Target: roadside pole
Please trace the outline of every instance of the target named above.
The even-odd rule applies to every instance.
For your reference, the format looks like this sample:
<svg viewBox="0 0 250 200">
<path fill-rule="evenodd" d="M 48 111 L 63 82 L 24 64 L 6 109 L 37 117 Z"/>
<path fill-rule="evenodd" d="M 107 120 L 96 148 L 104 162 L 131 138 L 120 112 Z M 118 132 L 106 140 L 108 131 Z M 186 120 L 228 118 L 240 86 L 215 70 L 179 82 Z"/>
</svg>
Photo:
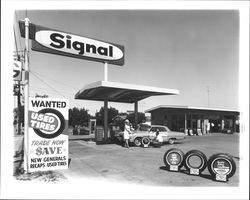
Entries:
<svg viewBox="0 0 250 200">
<path fill-rule="evenodd" d="M 21 93 L 21 85 L 19 80 L 18 82 L 18 87 L 17 102 L 17 117 L 18 125 L 18 129 L 17 131 L 18 135 L 21 135 L 21 124 L 20 117 L 21 103 L 20 101 L 21 97 L 20 99 Z"/>
<path fill-rule="evenodd" d="M 29 152 L 28 145 L 28 118 L 29 100 L 29 62 L 28 58 L 29 50 L 29 22 L 30 22 L 28 18 L 25 18 L 25 58 L 24 62 L 25 72 L 24 93 L 24 133 L 24 170 L 27 174 L 28 172 L 28 156 Z"/>
</svg>

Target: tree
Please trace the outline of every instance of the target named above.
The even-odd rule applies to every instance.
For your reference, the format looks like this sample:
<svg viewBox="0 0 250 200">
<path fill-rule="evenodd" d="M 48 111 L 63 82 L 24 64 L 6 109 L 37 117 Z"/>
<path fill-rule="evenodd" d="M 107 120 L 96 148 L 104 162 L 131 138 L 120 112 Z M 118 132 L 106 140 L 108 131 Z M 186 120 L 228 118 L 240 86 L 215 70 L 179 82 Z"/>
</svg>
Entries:
<svg viewBox="0 0 250 200">
<path fill-rule="evenodd" d="M 88 110 L 83 109 L 85 108 L 79 108 L 81 109 L 74 107 L 73 109 L 69 109 L 69 126 L 73 126 L 73 127 L 77 125 L 82 125 L 83 127 L 83 125 L 87 126 L 88 123 L 90 118 L 90 114 L 88 114 Z"/>
<path fill-rule="evenodd" d="M 145 123 L 146 119 L 145 114 L 146 113 L 138 112 L 138 124 L 143 123 Z M 133 125 L 134 128 L 135 126 L 135 113 L 132 113 L 128 115 L 127 118 Z"/>
<path fill-rule="evenodd" d="M 104 107 L 102 107 L 99 112 L 96 113 L 97 123 L 97 125 L 102 125 L 103 127 L 104 123 Z M 111 107 L 109 108 L 108 109 L 108 124 L 110 124 L 111 123 L 113 118 L 117 115 L 118 115 L 119 111 L 116 109 L 112 107 Z"/>
<path fill-rule="evenodd" d="M 20 106 L 19 111 L 18 108 L 14 108 L 14 112 L 16 117 L 16 119 L 14 119 L 14 124 L 17 124 L 17 118 L 19 115 L 19 122 L 22 124 L 24 124 L 24 106 L 22 106 L 24 105 Z"/>
</svg>

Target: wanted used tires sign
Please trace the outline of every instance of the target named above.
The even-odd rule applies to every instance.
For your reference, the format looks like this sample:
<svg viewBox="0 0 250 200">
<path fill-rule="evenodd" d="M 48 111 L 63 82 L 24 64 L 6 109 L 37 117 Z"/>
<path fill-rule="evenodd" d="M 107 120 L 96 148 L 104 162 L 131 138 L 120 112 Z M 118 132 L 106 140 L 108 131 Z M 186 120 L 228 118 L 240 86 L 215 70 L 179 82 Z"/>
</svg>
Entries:
<svg viewBox="0 0 250 200">
<path fill-rule="evenodd" d="M 68 169 L 68 137 L 67 133 L 68 123 L 68 100 L 55 98 L 29 98 L 29 123 L 28 146 L 28 172 L 38 171 L 42 171 L 60 169 Z"/>
</svg>

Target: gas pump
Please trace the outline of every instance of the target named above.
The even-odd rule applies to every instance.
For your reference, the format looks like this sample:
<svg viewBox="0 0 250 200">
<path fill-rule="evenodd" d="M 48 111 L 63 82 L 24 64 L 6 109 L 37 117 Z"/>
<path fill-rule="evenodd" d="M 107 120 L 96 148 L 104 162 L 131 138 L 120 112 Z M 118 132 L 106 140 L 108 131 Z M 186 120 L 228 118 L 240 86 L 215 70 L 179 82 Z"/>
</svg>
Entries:
<svg viewBox="0 0 250 200">
<path fill-rule="evenodd" d="M 94 134 L 95 133 L 96 125 L 96 119 L 90 119 L 89 126 L 89 132 L 90 130 L 89 134 Z"/>
</svg>

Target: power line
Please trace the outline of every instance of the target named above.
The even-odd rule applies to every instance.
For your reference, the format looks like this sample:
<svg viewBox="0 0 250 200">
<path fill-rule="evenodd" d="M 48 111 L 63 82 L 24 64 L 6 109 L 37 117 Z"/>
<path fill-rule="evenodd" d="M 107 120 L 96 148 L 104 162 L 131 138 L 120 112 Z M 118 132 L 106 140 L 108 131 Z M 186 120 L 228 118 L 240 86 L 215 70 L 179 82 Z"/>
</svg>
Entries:
<svg viewBox="0 0 250 200">
<path fill-rule="evenodd" d="M 47 83 L 34 73 L 31 71 L 29 72 L 32 74 L 38 79 L 50 88 L 54 91 L 61 96 L 64 96 L 62 97 L 67 98 L 65 96 L 56 90 L 51 86 Z"/>
<path fill-rule="evenodd" d="M 48 77 L 37 72 L 32 71 L 34 72 L 32 73 L 36 73 L 36 74 L 41 76 L 45 78 L 58 83 L 62 85 L 64 85 L 68 87 L 70 87 L 74 89 L 76 88 L 72 86 L 64 83 L 56 80 L 54 79 L 48 78 Z"/>
<path fill-rule="evenodd" d="M 81 105 L 76 103 L 76 102 L 71 101 L 71 104 L 72 102 L 75 106 L 80 107 L 84 107 L 82 106 Z M 40 91 L 43 91 L 44 93 L 45 89 L 41 89 L 35 88 L 37 89 L 35 90 L 31 89 L 33 90 L 32 91 L 35 93 L 38 91 L 35 91 L 38 90 Z M 64 98 L 72 100 L 76 100 L 74 99 L 73 98 L 68 96 L 64 96 Z M 47 91 L 48 95 L 50 93 L 59 94 L 57 92 L 51 91 Z"/>
<path fill-rule="evenodd" d="M 35 75 L 36 74 L 32 71 L 29 72 L 32 74 L 38 79 L 46 85 L 56 93 L 60 95 L 61 96 L 62 96 L 67 99 L 71 99 L 74 100 L 76 99 L 66 97 L 66 96 L 62 94 L 47 83 L 40 78 L 39 76 Z M 72 102 L 73 104 L 79 107 L 83 107 L 81 105 L 74 102 Z"/>
<path fill-rule="evenodd" d="M 48 91 L 48 89 L 39 87 L 35 87 L 31 86 L 29 87 L 32 88 L 35 90 L 39 90 L 44 92 Z M 72 95 L 73 97 L 73 93 L 71 93 L 63 91 L 58 91 L 60 92 L 67 93 L 65 94 Z M 54 91 L 50 90 L 50 92 L 55 93 Z"/>
</svg>

